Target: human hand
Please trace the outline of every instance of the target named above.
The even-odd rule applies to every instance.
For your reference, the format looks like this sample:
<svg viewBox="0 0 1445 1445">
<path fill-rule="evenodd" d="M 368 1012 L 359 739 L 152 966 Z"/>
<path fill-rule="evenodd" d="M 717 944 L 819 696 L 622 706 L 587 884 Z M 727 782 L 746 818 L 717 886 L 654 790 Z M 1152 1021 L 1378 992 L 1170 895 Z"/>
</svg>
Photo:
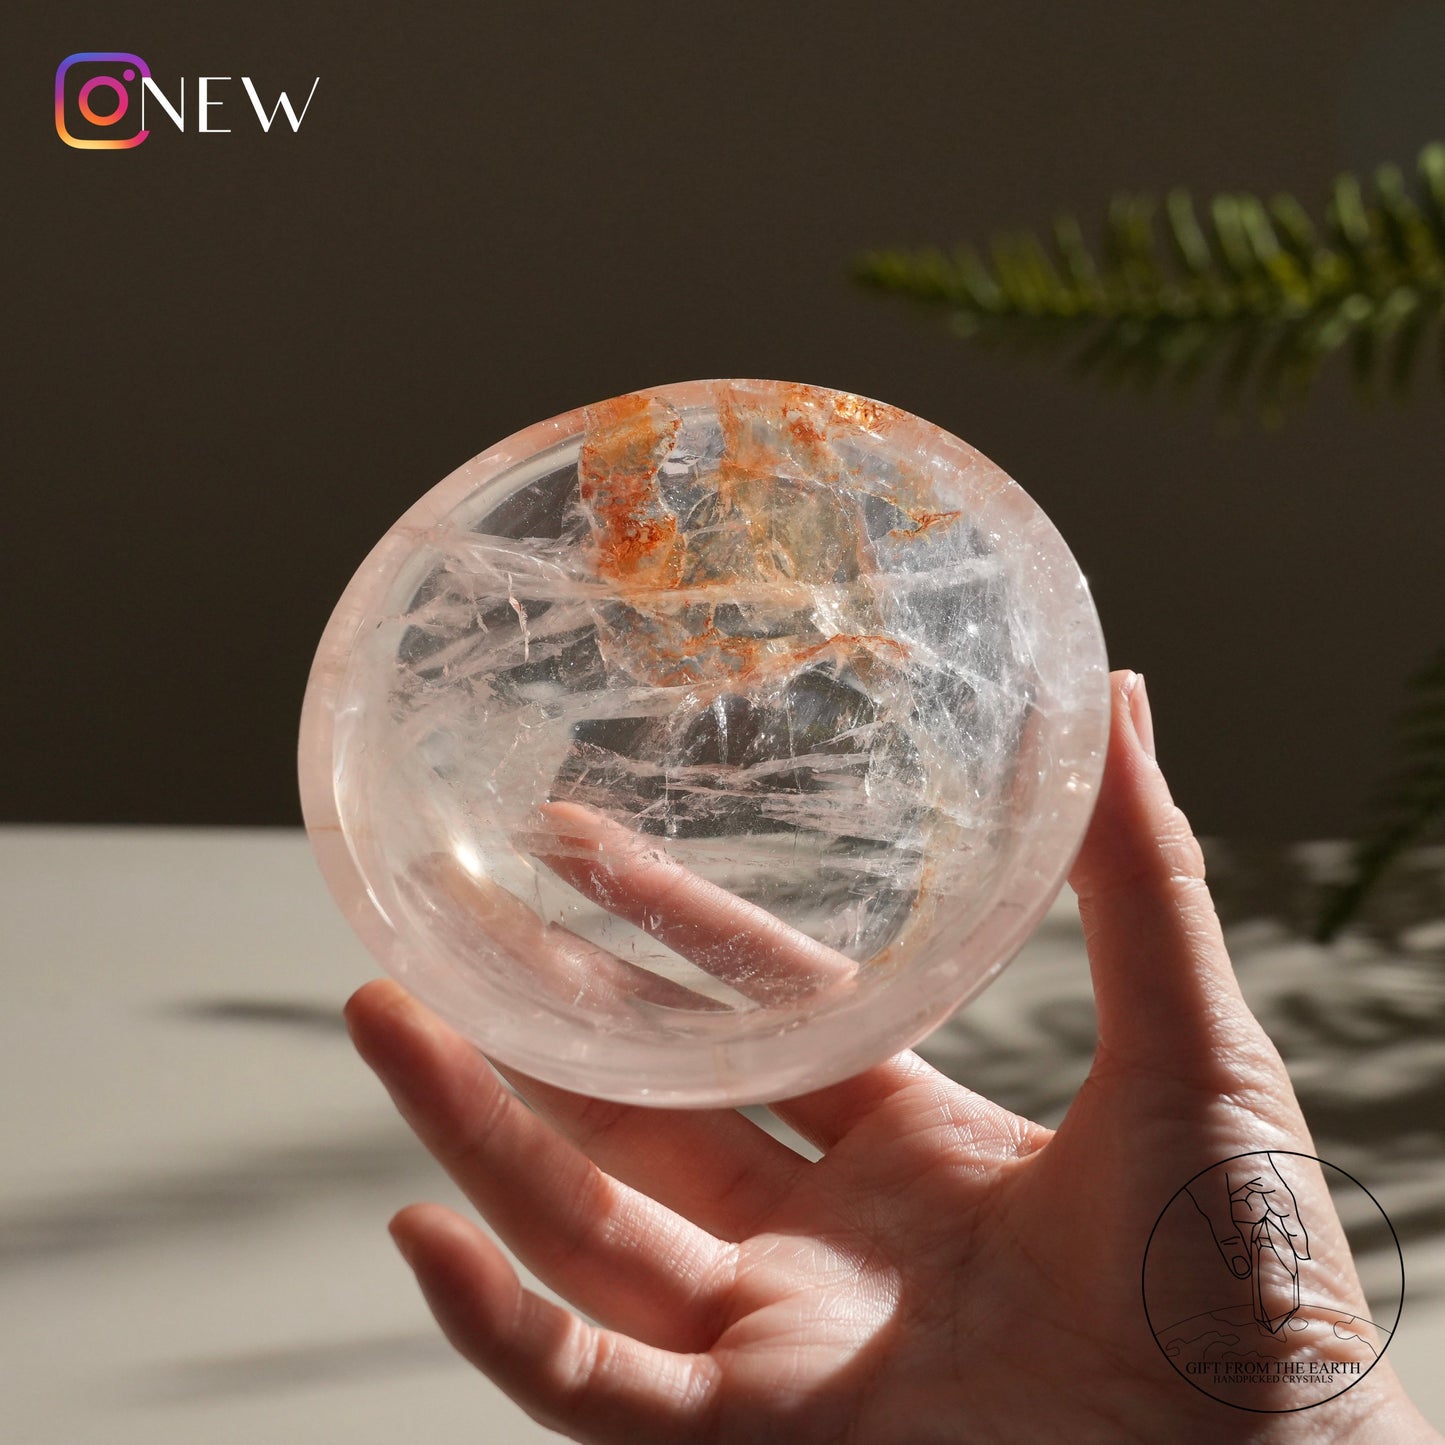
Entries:
<svg viewBox="0 0 1445 1445">
<path fill-rule="evenodd" d="M 581 1440 L 604 1442 L 837 1442 L 1216 1440 L 1438 1439 L 1410 1405 L 1384 1361 L 1353 1389 L 1306 1415 L 1242 1416 L 1186 1387 L 1158 1352 L 1139 1303 L 1139 1263 L 1152 1222 L 1178 1185 L 1225 1156 L 1274 1148 L 1309 1152 L 1309 1137 L 1279 1057 L 1240 997 L 1205 885 L 1200 854 L 1156 767 L 1142 681 L 1118 673 L 1108 763 L 1095 817 L 1071 879 L 1080 899 L 1099 1013 L 1099 1043 L 1090 1075 L 1057 1133 L 1017 1117 L 905 1053 L 842 1083 L 772 1107 L 822 1154 L 809 1162 L 735 1111 L 657 1111 L 586 1099 L 525 1078 L 512 1078 L 531 1110 L 510 1094 L 474 1048 L 387 981 L 366 985 L 347 1006 L 353 1037 L 410 1124 L 524 1264 L 595 1322 L 525 1290 L 499 1248 L 478 1227 L 438 1205 L 412 1206 L 393 1220 L 393 1234 L 450 1341 L 536 1418 Z M 1311 1227 L 1337 1298 L 1361 1298 L 1329 1198 L 1309 1181 Z"/>
</svg>

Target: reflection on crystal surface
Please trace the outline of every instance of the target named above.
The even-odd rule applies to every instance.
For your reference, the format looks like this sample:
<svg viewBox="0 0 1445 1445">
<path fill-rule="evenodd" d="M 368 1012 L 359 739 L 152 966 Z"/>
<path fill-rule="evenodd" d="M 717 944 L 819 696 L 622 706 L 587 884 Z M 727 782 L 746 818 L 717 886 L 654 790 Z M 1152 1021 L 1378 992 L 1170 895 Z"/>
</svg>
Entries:
<svg viewBox="0 0 1445 1445">
<path fill-rule="evenodd" d="M 890 1027 L 935 1007 L 928 995 L 987 976 L 1003 955 L 956 961 L 959 940 L 982 928 L 999 950 L 1045 905 L 1086 815 L 1102 749 L 1103 657 L 1083 582 L 1046 520 L 999 471 L 943 433 L 879 403 L 811 387 L 732 381 L 623 396 L 558 421 L 554 443 L 490 462 L 482 487 L 452 489 L 453 503 L 420 527 L 395 529 L 408 548 L 365 602 L 334 699 L 331 750 L 340 825 L 373 907 L 402 942 L 378 951 L 423 992 L 441 977 L 452 1016 L 499 1008 L 653 1040 L 718 1039 L 718 1015 L 734 1016 L 760 1039 L 834 1009 L 867 1007 L 908 968 L 922 981 Z"/>
</svg>

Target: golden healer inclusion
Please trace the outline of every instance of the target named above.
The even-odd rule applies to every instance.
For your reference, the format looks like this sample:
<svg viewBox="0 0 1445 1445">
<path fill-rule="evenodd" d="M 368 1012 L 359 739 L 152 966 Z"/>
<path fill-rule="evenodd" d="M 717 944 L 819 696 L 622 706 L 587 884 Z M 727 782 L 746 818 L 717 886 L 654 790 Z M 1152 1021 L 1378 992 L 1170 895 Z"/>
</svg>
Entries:
<svg viewBox="0 0 1445 1445">
<path fill-rule="evenodd" d="M 1057 892 L 1093 807 L 1107 730 L 1107 668 L 1096 616 L 1080 571 L 1051 523 L 1017 485 L 967 445 L 916 417 L 862 397 L 791 383 L 730 380 L 679 384 L 623 396 L 531 427 L 459 469 L 419 501 L 376 546 L 342 597 L 321 642 L 304 705 L 300 759 L 304 812 L 324 875 L 353 925 L 387 971 L 501 1062 L 580 1093 L 672 1107 L 737 1104 L 793 1095 L 847 1076 L 916 1041 L 989 980 L 1023 942 Z"/>
</svg>

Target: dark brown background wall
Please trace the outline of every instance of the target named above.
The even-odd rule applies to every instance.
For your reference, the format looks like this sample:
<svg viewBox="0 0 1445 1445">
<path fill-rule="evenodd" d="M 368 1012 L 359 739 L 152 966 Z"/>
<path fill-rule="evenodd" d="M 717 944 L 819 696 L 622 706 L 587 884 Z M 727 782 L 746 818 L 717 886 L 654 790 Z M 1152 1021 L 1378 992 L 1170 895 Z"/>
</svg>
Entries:
<svg viewBox="0 0 1445 1445">
<path fill-rule="evenodd" d="M 292 738 L 311 649 L 348 574 L 396 514 L 455 465 L 530 421 L 644 384 L 733 373 L 805 380 L 877 395 L 959 432 L 1016 475 L 1053 516 L 1091 577 L 1115 662 L 1148 672 L 1163 756 L 1183 805 L 1208 833 L 1266 837 L 1337 835 L 1356 824 L 1406 677 L 1444 633 L 1445 413 L 1436 383 L 1409 409 L 1357 407 L 1340 367 L 1285 429 L 1224 435 L 1208 406 L 1148 407 L 1053 372 L 964 347 L 846 282 L 849 256 L 869 244 L 970 238 L 1070 206 L 1094 217 L 1113 188 L 1293 189 L 1315 206 L 1337 169 L 1409 157 L 1445 128 L 1445 5 L 1325 0 L 942 4 L 264 4 L 29 4 L 7 13 L 8 278 L 15 293 L 5 502 L 6 814 L 10 820 L 293 823 Z M 158 78 L 253 75 L 264 92 L 321 84 L 299 134 L 258 132 L 233 79 L 230 135 L 178 135 L 163 121 L 137 150 L 87 154 L 61 145 L 50 120 L 54 67 L 72 51 L 107 48 L 143 54 Z"/>
</svg>

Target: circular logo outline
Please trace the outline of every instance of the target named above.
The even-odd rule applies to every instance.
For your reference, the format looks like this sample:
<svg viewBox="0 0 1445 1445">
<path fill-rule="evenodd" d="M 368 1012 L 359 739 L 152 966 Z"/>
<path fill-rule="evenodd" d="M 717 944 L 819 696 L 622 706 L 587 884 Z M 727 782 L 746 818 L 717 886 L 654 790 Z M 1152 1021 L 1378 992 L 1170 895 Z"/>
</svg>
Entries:
<svg viewBox="0 0 1445 1445">
<path fill-rule="evenodd" d="M 1162 1355 L 1179 1378 L 1206 1397 L 1229 1407 L 1250 1413 L 1267 1414 L 1297 1413 L 1316 1408 L 1338 1398 L 1360 1383 L 1383 1358 L 1398 1329 L 1403 1314 L 1406 1290 L 1403 1250 L 1392 1220 L 1371 1191 L 1349 1172 L 1329 1161 L 1299 1150 L 1271 1148 L 1248 1150 L 1226 1157 L 1196 1172 L 1169 1197 L 1152 1226 L 1141 1260 L 1140 1273 L 1141 1302 L 1147 1326 Z M 1187 1195 L 1195 1182 L 1236 1160 L 1249 1159 L 1260 1155 L 1298 1158 L 1335 1172 L 1359 1189 L 1375 1208 L 1387 1227 L 1399 1265 L 1399 1290 L 1394 1320 L 1376 1357 L 1360 1374 L 1340 1389 L 1320 1399 L 1298 1405 L 1273 1408 L 1246 1405 L 1212 1392 L 1184 1371 L 1166 1349 L 1149 1309 L 1147 1273 L 1150 1252 L 1160 1227 L 1181 1196 Z"/>
</svg>

